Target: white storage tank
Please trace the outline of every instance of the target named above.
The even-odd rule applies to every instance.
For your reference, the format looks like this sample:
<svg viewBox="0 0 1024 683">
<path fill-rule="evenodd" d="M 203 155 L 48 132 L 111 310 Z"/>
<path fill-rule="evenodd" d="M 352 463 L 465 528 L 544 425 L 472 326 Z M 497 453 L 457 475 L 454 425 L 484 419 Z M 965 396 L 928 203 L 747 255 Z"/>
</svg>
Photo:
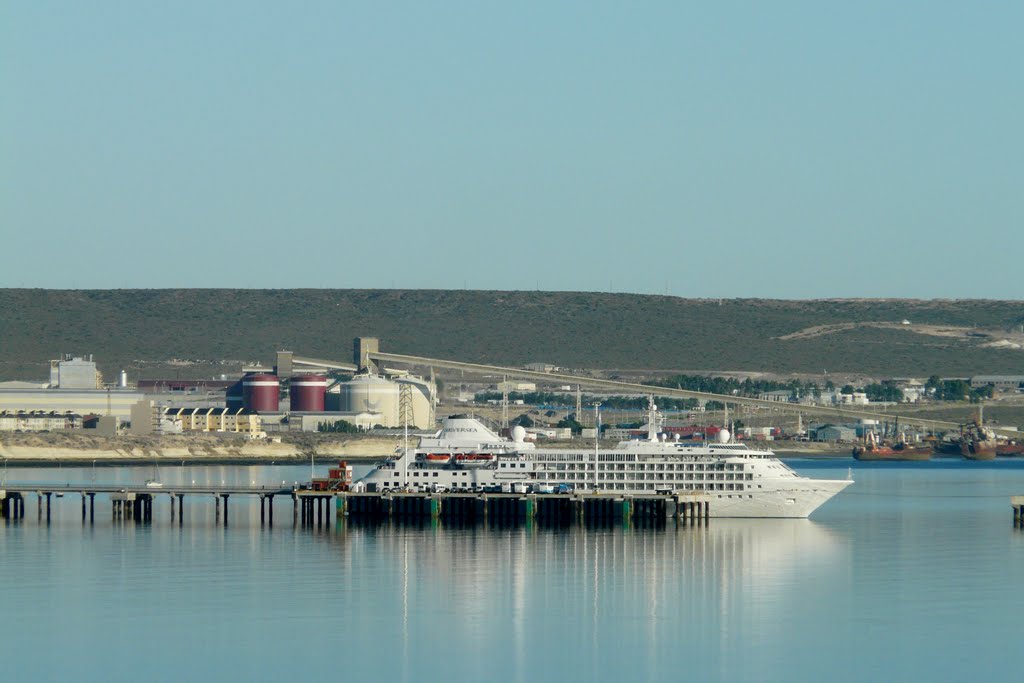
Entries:
<svg viewBox="0 0 1024 683">
<path fill-rule="evenodd" d="M 429 385 L 424 381 L 412 378 L 404 378 L 394 381 L 378 375 L 370 374 L 355 375 L 350 381 L 339 384 L 338 390 L 338 410 L 342 412 L 361 413 L 380 413 L 385 427 L 402 427 L 400 411 L 402 385 L 410 385 L 413 411 L 413 419 L 409 426 L 424 429 L 433 428 L 431 410 Z"/>
</svg>

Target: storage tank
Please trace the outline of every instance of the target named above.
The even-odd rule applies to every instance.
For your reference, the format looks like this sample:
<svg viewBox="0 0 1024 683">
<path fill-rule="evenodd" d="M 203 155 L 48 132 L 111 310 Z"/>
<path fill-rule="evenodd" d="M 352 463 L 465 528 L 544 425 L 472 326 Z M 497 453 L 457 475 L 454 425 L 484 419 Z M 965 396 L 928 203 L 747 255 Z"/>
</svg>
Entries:
<svg viewBox="0 0 1024 683">
<path fill-rule="evenodd" d="M 342 412 L 362 413 L 381 413 L 383 426 L 390 427 L 397 426 L 399 401 L 399 389 L 397 384 L 381 376 L 369 374 L 361 374 L 353 377 L 353 379 L 340 385 L 340 402 L 339 407 Z"/>
<path fill-rule="evenodd" d="M 226 388 L 226 406 L 228 409 L 235 410 L 243 408 L 245 404 L 244 401 L 243 385 L 241 380 L 240 380 Z"/>
<path fill-rule="evenodd" d="M 410 426 L 422 429 L 433 428 L 429 385 L 422 380 L 414 378 L 401 378 L 397 382 L 374 374 L 360 374 L 339 386 L 338 409 L 343 412 L 360 413 L 377 413 L 381 415 L 382 425 L 386 427 L 403 427 L 400 410 L 402 385 L 410 385 L 411 402 L 413 414 Z"/>
<path fill-rule="evenodd" d="M 321 375 L 301 375 L 290 378 L 290 411 L 295 412 L 325 412 L 325 396 L 327 385 L 327 378 Z"/>
<path fill-rule="evenodd" d="M 250 374 L 242 379 L 243 393 L 243 404 L 246 409 L 256 412 L 279 412 L 279 396 L 280 386 L 278 376 L 269 374 Z"/>
</svg>

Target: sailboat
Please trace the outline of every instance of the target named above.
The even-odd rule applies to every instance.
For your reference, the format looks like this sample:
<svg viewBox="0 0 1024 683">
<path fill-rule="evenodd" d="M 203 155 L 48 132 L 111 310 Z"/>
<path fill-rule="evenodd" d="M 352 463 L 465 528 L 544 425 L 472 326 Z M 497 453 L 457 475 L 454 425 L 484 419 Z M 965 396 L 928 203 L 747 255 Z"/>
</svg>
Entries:
<svg viewBox="0 0 1024 683">
<path fill-rule="evenodd" d="M 144 485 L 148 488 L 162 488 L 163 486 L 159 479 L 159 470 L 158 463 L 154 459 L 154 475 L 152 479 L 147 479 Z"/>
</svg>

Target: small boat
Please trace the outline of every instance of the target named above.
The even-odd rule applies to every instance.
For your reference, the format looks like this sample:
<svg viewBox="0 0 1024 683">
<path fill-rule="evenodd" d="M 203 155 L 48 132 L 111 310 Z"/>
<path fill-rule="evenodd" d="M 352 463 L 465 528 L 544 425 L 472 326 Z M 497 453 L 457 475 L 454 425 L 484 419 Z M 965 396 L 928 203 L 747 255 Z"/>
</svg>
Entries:
<svg viewBox="0 0 1024 683">
<path fill-rule="evenodd" d="M 424 456 L 424 460 L 431 464 L 447 464 L 451 459 L 451 454 L 441 454 L 429 453 Z"/>
<path fill-rule="evenodd" d="M 146 479 L 145 484 L 146 488 L 155 488 L 153 489 L 163 488 L 163 484 L 159 481 L 159 467 L 158 463 L 154 459 L 154 473 L 152 479 Z"/>
</svg>

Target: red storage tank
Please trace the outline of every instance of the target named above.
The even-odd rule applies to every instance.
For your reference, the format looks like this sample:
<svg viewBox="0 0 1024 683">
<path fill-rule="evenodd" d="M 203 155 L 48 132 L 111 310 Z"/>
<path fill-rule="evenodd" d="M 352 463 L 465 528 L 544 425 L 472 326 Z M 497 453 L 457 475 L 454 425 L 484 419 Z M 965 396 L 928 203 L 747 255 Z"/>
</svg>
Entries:
<svg viewBox="0 0 1024 683">
<path fill-rule="evenodd" d="M 290 378 L 290 408 L 292 412 L 325 412 L 325 397 L 327 385 L 326 377 L 319 375 L 301 375 Z"/>
<path fill-rule="evenodd" d="M 244 408 L 256 412 L 279 412 L 279 394 L 280 388 L 278 376 L 269 374 L 252 374 L 242 378 Z"/>
</svg>

